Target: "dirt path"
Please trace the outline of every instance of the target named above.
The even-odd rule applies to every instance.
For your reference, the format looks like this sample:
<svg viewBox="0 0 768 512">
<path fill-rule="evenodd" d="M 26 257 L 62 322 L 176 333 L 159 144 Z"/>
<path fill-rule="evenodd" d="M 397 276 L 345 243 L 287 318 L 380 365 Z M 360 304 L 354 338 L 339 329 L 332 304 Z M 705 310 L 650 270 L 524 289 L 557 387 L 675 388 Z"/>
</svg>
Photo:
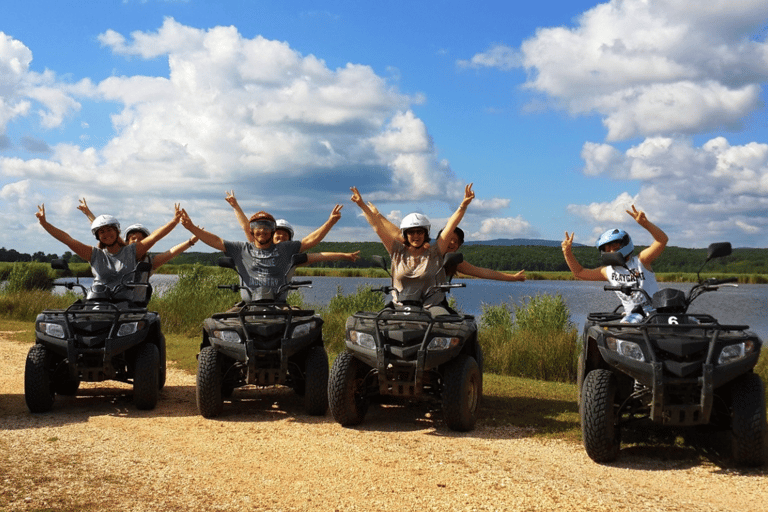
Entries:
<svg viewBox="0 0 768 512">
<path fill-rule="evenodd" d="M 301 404 L 288 390 L 237 390 L 234 403 L 225 403 L 225 416 L 209 421 L 198 415 L 194 401 L 194 377 L 172 369 L 156 411 L 138 411 L 132 406 L 130 388 L 116 383 L 84 384 L 81 397 L 58 398 L 52 412 L 33 416 L 26 408 L 23 395 L 23 367 L 29 344 L 0 340 L 0 510 L 99 510 L 122 511 L 168 510 L 193 511 L 290 510 L 352 511 L 375 510 L 457 510 L 734 511 L 768 510 L 767 470 L 736 471 L 649 449 L 623 450 L 616 464 L 598 465 L 590 461 L 579 444 L 531 439 L 522 429 L 482 427 L 468 434 L 455 434 L 438 421 L 425 416 L 425 409 L 373 406 L 362 428 L 344 429 L 330 419 L 305 417 Z"/>
</svg>

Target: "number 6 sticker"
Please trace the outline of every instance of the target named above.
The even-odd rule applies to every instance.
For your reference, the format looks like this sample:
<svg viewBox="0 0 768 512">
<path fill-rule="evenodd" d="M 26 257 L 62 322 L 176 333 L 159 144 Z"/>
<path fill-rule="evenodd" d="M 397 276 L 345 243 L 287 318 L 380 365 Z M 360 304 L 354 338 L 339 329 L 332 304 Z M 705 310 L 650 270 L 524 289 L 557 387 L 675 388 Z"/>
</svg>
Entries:
<svg viewBox="0 0 768 512">
<path fill-rule="evenodd" d="M 678 318 L 674 316 L 670 316 L 668 320 L 668 323 L 672 325 L 676 325 L 679 324 Z"/>
</svg>

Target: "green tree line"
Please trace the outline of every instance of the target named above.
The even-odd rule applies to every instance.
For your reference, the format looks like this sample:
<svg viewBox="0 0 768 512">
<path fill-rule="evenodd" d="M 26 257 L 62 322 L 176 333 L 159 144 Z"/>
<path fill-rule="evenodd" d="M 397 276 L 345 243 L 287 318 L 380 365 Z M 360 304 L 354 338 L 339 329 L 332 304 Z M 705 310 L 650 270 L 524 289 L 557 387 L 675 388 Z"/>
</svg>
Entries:
<svg viewBox="0 0 768 512">
<path fill-rule="evenodd" d="M 525 245 L 493 246 L 487 245 L 463 245 L 460 250 L 466 260 L 474 265 L 500 271 L 567 272 L 568 269 L 559 246 Z M 736 248 L 731 256 L 714 260 L 707 265 L 706 271 L 736 274 L 768 274 L 768 249 Z M 380 242 L 321 242 L 310 252 L 351 252 L 360 251 L 360 258 L 357 262 L 341 261 L 319 263 L 312 266 L 331 268 L 371 268 L 371 255 L 388 256 Z M 654 264 L 654 269 L 657 273 L 680 272 L 685 273 L 696 272 L 706 259 L 706 249 L 696 249 L 676 247 L 667 247 L 663 254 Z M 186 252 L 175 258 L 173 264 L 192 264 L 215 265 L 222 253 Z M 24 254 L 2 248 L 0 252 L 0 261 L 37 261 L 46 262 L 59 257 L 55 254 L 46 255 L 40 252 L 33 255 Z M 594 247 L 574 247 L 574 254 L 582 265 L 588 268 L 600 267 L 599 253 Z M 82 262 L 76 255 L 66 251 L 61 257 L 73 263 Z M 641 251 L 644 247 L 638 247 L 635 251 Z"/>
</svg>

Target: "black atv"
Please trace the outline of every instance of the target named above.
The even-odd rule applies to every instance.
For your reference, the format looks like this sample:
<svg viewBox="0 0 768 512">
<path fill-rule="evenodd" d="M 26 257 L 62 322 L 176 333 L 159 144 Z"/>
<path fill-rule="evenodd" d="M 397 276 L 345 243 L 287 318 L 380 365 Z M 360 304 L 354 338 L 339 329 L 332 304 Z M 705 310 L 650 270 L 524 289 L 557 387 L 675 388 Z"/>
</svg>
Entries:
<svg viewBox="0 0 768 512">
<path fill-rule="evenodd" d="M 89 290 L 79 282 L 53 283 L 71 289 L 80 288 L 84 295 L 65 310 L 45 310 L 38 315 L 35 323 L 36 339 L 27 356 L 25 370 L 25 402 L 32 413 L 47 412 L 52 408 L 56 394 L 75 396 L 82 381 L 93 382 L 113 380 L 134 384 L 133 401 L 138 409 L 146 410 L 155 409 L 159 393 L 165 384 L 166 364 L 165 339 L 161 331 L 159 314 L 146 310 L 152 287 L 146 282 L 138 282 L 139 276 L 152 270 L 149 263 L 139 262 L 133 272 L 125 275 L 121 284 L 115 286 L 95 285 Z M 143 292 L 133 294 L 140 297 L 136 302 L 116 297 L 127 288 Z M 65 260 L 52 260 L 53 269 L 69 271 Z"/>
<path fill-rule="evenodd" d="M 306 411 L 312 415 L 324 415 L 328 407 L 327 390 L 329 364 L 322 337 L 322 319 L 312 310 L 298 309 L 274 298 L 285 291 L 311 285 L 311 281 L 290 281 L 275 292 L 269 288 L 259 287 L 253 289 L 240 285 L 219 285 L 220 288 L 246 291 L 249 299 L 238 304 L 228 312 L 218 313 L 204 321 L 203 338 L 198 358 L 196 397 L 198 410 L 203 417 L 212 418 L 222 413 L 224 397 L 230 397 L 236 388 L 248 385 L 266 386 L 285 385 L 292 387 L 304 400 Z M 293 255 L 292 268 L 287 272 L 286 277 L 292 273 L 294 267 L 306 262 L 306 253 Z M 219 260 L 219 266 L 235 269 L 233 259 L 224 257 Z"/>
<path fill-rule="evenodd" d="M 614 312 L 589 314 L 583 332 L 583 350 L 579 357 L 579 403 L 584 446 L 590 458 L 597 462 L 615 461 L 619 451 L 622 429 L 650 423 L 674 429 L 697 427 L 731 432 L 734 460 L 741 465 L 762 465 L 766 429 L 766 409 L 763 381 L 752 371 L 759 358 L 762 342 L 746 325 L 724 325 L 710 315 L 688 313 L 689 306 L 700 295 L 736 281 L 732 279 L 700 279 L 688 294 L 672 288 L 662 289 L 649 298 L 654 309 L 638 323 L 622 323 L 621 305 Z M 730 242 L 709 245 L 707 261 L 731 254 Z M 619 254 L 604 254 L 603 265 L 624 265 Z M 605 290 L 617 290 L 630 295 L 638 290 L 637 286 L 606 286 Z"/>
<path fill-rule="evenodd" d="M 471 431 L 475 425 L 482 392 L 482 351 L 477 339 L 477 326 L 473 316 L 454 313 L 433 317 L 423 306 L 425 299 L 437 291 L 466 286 L 463 284 L 440 284 L 421 295 L 408 297 L 401 293 L 398 298 L 400 305 L 390 302 L 379 312 L 358 312 L 347 319 L 345 340 L 346 348 L 334 361 L 328 385 L 329 404 L 333 418 L 344 427 L 362 423 L 372 398 L 430 399 L 441 402 L 445 420 L 449 428 L 459 431 Z M 464 259 L 460 253 L 446 254 L 443 267 L 458 264 Z M 387 266 L 381 256 L 373 256 L 375 264 L 387 271 Z M 388 294 L 394 290 L 390 285 L 372 290 Z"/>
</svg>

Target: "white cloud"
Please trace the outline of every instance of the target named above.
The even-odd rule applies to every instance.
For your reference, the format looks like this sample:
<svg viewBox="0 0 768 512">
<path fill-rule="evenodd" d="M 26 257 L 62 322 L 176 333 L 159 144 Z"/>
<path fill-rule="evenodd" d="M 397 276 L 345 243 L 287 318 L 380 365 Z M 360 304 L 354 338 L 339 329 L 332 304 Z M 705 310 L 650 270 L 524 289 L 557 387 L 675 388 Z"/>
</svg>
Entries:
<svg viewBox="0 0 768 512">
<path fill-rule="evenodd" d="M 45 158 L 24 159 L 17 156 L 0 157 L 0 177 L 30 179 L 42 202 L 62 190 L 74 190 L 118 216 L 148 223 L 145 204 L 156 200 L 155 212 L 172 209 L 173 197 L 194 197 L 195 216 L 220 214 L 227 219 L 203 222 L 211 230 L 231 228 L 231 213 L 223 202 L 223 190 L 235 189 L 245 208 L 255 206 L 293 212 L 308 196 L 329 198 L 310 201 L 313 208 L 323 210 L 338 199 L 325 193 L 326 189 L 338 195 L 355 183 L 369 199 L 386 198 L 387 203 L 427 201 L 455 205 L 463 195 L 464 183 L 455 177 L 448 162 L 439 159 L 428 129 L 409 107 L 424 100 L 421 95 L 404 95 L 386 78 L 377 75 L 369 66 L 350 63 L 332 70 L 315 55 L 302 55 L 284 42 L 242 36 L 234 27 L 192 28 L 167 18 L 157 32 L 133 32 L 127 37 L 109 29 L 98 40 L 117 55 L 168 59 L 168 76 L 112 76 L 100 81 L 59 82 L 52 71 L 37 75 L 28 69 L 32 51 L 16 40 L 0 37 L 0 67 L 16 74 L 0 74 L 0 130 L 15 116 L 27 116 L 38 108 L 43 129 L 61 125 L 82 106 L 77 99 L 118 105 L 111 118 L 114 135 L 96 147 L 78 146 L 93 139 L 82 135 L 66 143 L 51 144 Z M 307 189 L 292 193 L 290 205 L 283 203 L 290 183 Z M 82 114 L 76 126 L 92 126 L 98 123 Z M 275 197 L 270 186 L 277 181 L 282 198 Z M 337 183 L 338 176 L 354 177 L 355 182 Z M 23 212 L 20 222 L 29 224 L 31 212 Z M 63 210 L 68 219 L 80 212 Z"/>
<path fill-rule="evenodd" d="M 488 218 L 481 220 L 480 230 L 471 235 L 472 239 L 481 240 L 486 240 L 498 238 L 533 238 L 538 236 L 538 234 L 528 221 L 521 216 L 516 217 L 496 218 Z"/>
<path fill-rule="evenodd" d="M 735 128 L 746 115 L 762 107 L 759 96 L 762 84 L 768 77 L 768 43 L 752 36 L 764 26 L 768 13 L 768 4 L 761 0 L 695 3 L 684 0 L 613 0 L 586 11 L 578 20 L 576 26 L 543 28 L 521 45 L 522 65 L 530 74 L 525 86 L 550 98 L 555 106 L 576 115 L 598 114 L 603 118 L 608 140 L 621 140 L 641 136 L 674 133 L 697 133 L 724 127 Z M 495 47 L 485 53 L 479 54 L 464 65 L 489 66 L 507 69 L 514 60 L 498 56 L 515 54 L 510 48 Z"/>
<path fill-rule="evenodd" d="M 646 243 L 651 240 L 625 212 L 632 204 L 646 211 L 649 218 L 667 232 L 670 237 L 670 244 L 684 246 L 703 246 L 720 239 L 729 240 L 751 246 L 764 247 L 768 240 L 765 235 L 768 227 L 768 144 L 751 143 L 732 147 L 724 137 L 717 137 L 696 148 L 688 138 L 650 138 L 622 153 L 613 148 L 591 143 L 585 144 L 582 155 L 585 159 L 585 173 L 605 175 L 616 178 L 638 180 L 640 190 L 634 195 L 624 192 L 611 201 L 583 205 L 573 204 L 568 207 L 569 212 L 595 225 L 593 236 L 618 224 L 630 230 Z"/>
<path fill-rule="evenodd" d="M 506 71 L 521 66 L 521 55 L 509 46 L 502 44 L 495 44 L 486 51 L 475 55 L 469 60 L 461 60 L 457 61 L 457 65 L 462 68 L 472 68 L 476 69 L 485 67 L 496 68 Z"/>
</svg>

